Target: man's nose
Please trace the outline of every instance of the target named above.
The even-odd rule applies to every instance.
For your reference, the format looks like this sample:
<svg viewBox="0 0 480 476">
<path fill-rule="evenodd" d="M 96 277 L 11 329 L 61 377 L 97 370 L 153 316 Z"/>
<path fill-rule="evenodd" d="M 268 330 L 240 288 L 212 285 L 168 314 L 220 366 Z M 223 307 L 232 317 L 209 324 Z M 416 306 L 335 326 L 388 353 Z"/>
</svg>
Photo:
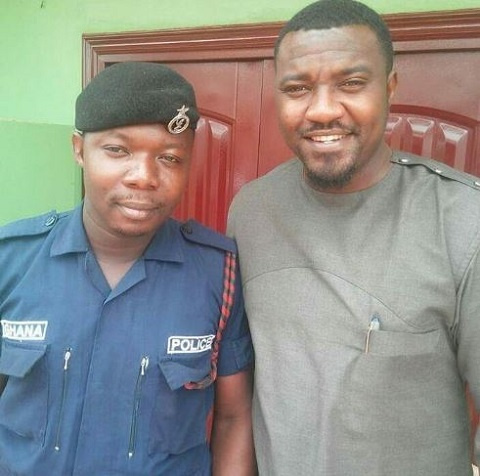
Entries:
<svg viewBox="0 0 480 476">
<path fill-rule="evenodd" d="M 312 92 L 310 102 L 306 111 L 305 118 L 312 123 L 318 123 L 327 124 L 332 122 L 341 118 L 344 112 L 344 108 L 338 97 L 336 91 L 329 87 L 319 87 Z"/>
</svg>

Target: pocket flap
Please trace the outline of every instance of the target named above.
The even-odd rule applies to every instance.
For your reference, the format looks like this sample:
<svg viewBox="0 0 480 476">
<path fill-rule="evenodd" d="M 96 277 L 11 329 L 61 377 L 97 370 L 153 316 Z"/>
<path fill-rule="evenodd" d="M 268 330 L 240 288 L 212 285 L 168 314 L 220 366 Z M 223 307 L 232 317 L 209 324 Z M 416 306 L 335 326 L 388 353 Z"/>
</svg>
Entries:
<svg viewBox="0 0 480 476">
<path fill-rule="evenodd" d="M 159 362 L 159 366 L 171 390 L 176 390 L 180 388 L 186 383 L 199 381 L 206 377 L 210 371 L 211 365 L 210 361 L 211 355 L 209 352 L 201 355 L 191 356 L 182 355 L 175 357 L 161 358 Z"/>
<path fill-rule="evenodd" d="M 440 341 L 441 331 L 439 329 L 420 333 L 397 332 L 380 330 L 372 332 L 370 336 L 370 353 L 379 354 L 387 356 L 402 356 L 426 354 L 436 352 Z"/>
<path fill-rule="evenodd" d="M 6 375 L 12 377 L 22 378 L 26 376 L 38 360 L 44 356 L 47 348 L 46 344 L 35 345 L 35 346 L 9 342 L 4 340 L 3 339 L 0 357 L 0 374 Z"/>
</svg>

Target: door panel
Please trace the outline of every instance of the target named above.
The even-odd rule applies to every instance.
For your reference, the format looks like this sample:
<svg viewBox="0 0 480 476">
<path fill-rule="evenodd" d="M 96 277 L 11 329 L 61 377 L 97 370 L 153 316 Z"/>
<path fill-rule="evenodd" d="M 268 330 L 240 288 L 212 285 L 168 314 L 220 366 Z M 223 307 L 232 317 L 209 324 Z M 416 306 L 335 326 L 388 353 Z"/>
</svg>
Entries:
<svg viewBox="0 0 480 476">
<path fill-rule="evenodd" d="M 471 156 L 475 133 L 473 128 L 461 124 L 450 122 L 425 115 L 401 114 L 390 113 L 386 129 L 386 139 L 392 148 L 412 152 L 419 155 L 436 159 L 460 170 L 467 170 L 467 158 Z"/>
<path fill-rule="evenodd" d="M 387 131 L 387 138 L 393 147 L 409 151 L 444 162 L 451 166 L 476 175 L 480 174 L 480 91 L 478 79 L 480 68 L 480 49 L 447 51 L 440 49 L 422 53 L 420 46 L 417 51 L 397 51 L 395 62 L 398 73 L 398 87 L 393 100 Z"/>
<path fill-rule="evenodd" d="M 262 73 L 262 65 L 260 61 L 230 62 L 200 62 L 170 63 L 169 65 L 189 80 L 194 87 L 201 118 L 197 127 L 189 185 L 180 205 L 174 215 L 180 219 L 194 218 L 215 229 L 224 231 L 226 226 L 226 217 L 231 199 L 241 186 L 258 175 L 256 158 L 258 154 Z"/>
<path fill-rule="evenodd" d="M 198 124 L 197 128 L 188 189 L 174 215 L 179 218 L 186 218 L 194 216 L 198 220 L 216 229 L 221 228 L 224 224 L 220 217 L 225 216 L 227 206 L 225 198 L 228 194 L 227 190 L 228 184 L 225 178 L 231 161 L 232 137 L 232 124 L 213 118 L 203 114 Z"/>
<path fill-rule="evenodd" d="M 480 111 L 479 107 L 480 93 L 478 76 L 480 72 L 480 49 L 474 49 L 466 52 L 456 48 L 454 51 L 434 50 L 428 52 L 408 51 L 396 51 L 395 64 L 398 74 L 398 87 L 395 94 L 393 104 L 399 104 L 417 106 L 427 106 L 449 113 L 480 120 Z"/>
<path fill-rule="evenodd" d="M 291 158 L 294 154 L 288 147 L 282 137 L 279 127 L 276 112 L 274 97 L 274 80 L 275 74 L 274 61 L 271 59 L 263 61 L 263 72 L 264 78 L 262 90 L 262 112 L 260 128 L 260 136 L 258 160 L 258 175 L 262 176 L 279 164 Z"/>
</svg>

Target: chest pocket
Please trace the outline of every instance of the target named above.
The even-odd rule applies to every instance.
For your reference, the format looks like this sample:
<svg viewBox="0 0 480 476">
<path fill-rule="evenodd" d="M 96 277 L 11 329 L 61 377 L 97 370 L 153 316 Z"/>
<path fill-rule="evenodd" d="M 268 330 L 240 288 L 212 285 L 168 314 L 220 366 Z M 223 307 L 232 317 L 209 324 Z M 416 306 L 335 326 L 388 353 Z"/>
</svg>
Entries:
<svg viewBox="0 0 480 476">
<path fill-rule="evenodd" d="M 402 441 L 400 455 L 414 454 L 421 447 L 423 461 L 437 461 L 439 468 L 450 468 L 452 451 L 438 452 L 438 441 L 456 442 L 449 449 L 457 448 L 459 456 L 468 446 L 464 385 L 459 377 L 455 356 L 450 346 L 448 333 L 441 328 L 431 331 L 419 333 L 394 332 L 381 330 L 372 332 L 368 353 L 359 354 L 346 370 L 344 380 L 345 384 L 342 401 L 338 401 L 338 429 L 346 435 L 356 435 L 355 453 L 359 458 L 369 454 L 372 465 L 376 462 L 372 452 L 388 447 L 393 447 Z M 372 469 L 365 474 L 378 473 Z M 404 474 L 414 474 L 407 470 Z M 448 471 L 442 474 L 455 474 Z"/>
<path fill-rule="evenodd" d="M 48 388 L 48 375 L 46 369 L 45 355 L 48 345 L 42 344 L 30 344 L 11 342 L 3 339 L 0 357 L 0 374 L 7 376 L 7 384 L 0 398 L 0 424 L 19 435 L 28 438 L 32 438 L 43 442 L 47 420 Z"/>
<path fill-rule="evenodd" d="M 207 437 L 207 420 L 208 414 L 213 404 L 213 384 L 203 389 L 188 390 L 184 384 L 201 380 L 210 372 L 211 364 L 211 352 L 204 352 L 195 355 L 188 354 L 160 357 L 157 364 L 159 370 L 160 390 L 156 397 L 151 425 L 149 453 L 152 454 L 158 451 L 170 454 L 180 454 L 196 446 L 205 444 Z"/>
</svg>

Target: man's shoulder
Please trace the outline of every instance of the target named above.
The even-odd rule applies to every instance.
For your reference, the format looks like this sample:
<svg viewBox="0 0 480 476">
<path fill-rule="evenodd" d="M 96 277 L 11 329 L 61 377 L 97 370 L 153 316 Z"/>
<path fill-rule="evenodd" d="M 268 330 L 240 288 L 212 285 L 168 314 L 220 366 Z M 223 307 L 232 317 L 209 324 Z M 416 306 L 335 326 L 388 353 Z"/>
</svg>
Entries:
<svg viewBox="0 0 480 476">
<path fill-rule="evenodd" d="M 433 215 L 442 226 L 445 238 L 450 245 L 452 262 L 461 263 L 470 261 L 464 256 L 470 256 L 471 246 L 475 249 L 480 246 L 480 179 L 474 176 L 455 169 L 441 162 L 404 153 L 395 153 L 392 161 L 401 166 L 404 172 L 404 183 L 416 197 L 421 196 L 435 206 L 428 209 L 421 206 L 427 201 L 419 202 L 419 209 L 423 209 L 429 216 Z"/>
<path fill-rule="evenodd" d="M 194 220 L 189 220 L 179 225 L 179 230 L 183 237 L 188 243 L 204 247 L 211 248 L 227 252 L 235 253 L 237 252 L 235 242 L 230 238 Z"/>
<path fill-rule="evenodd" d="M 292 158 L 278 165 L 264 175 L 257 178 L 253 180 L 244 186 L 264 186 L 264 184 L 281 180 L 287 176 L 295 176 L 302 167 L 301 162 L 296 158 Z"/>
<path fill-rule="evenodd" d="M 243 185 L 234 198 L 234 202 L 238 202 L 255 203 L 259 197 L 273 196 L 278 195 L 282 196 L 292 186 L 292 182 L 295 181 L 302 168 L 301 162 L 297 159 L 293 158 L 277 166 L 273 169 L 265 174 Z"/>
<path fill-rule="evenodd" d="M 454 168 L 436 160 L 422 157 L 410 153 L 395 151 L 392 157 L 391 161 L 397 164 L 408 167 L 414 167 L 418 166 L 422 167 L 429 172 L 441 178 L 467 186 L 469 188 L 480 192 L 480 178 Z"/>
<path fill-rule="evenodd" d="M 0 227 L 0 239 L 1 241 L 25 237 L 31 237 L 44 235 L 49 233 L 55 226 L 59 222 L 60 218 L 68 214 L 69 213 L 59 213 L 54 210 L 34 217 L 17 220 Z"/>
</svg>

